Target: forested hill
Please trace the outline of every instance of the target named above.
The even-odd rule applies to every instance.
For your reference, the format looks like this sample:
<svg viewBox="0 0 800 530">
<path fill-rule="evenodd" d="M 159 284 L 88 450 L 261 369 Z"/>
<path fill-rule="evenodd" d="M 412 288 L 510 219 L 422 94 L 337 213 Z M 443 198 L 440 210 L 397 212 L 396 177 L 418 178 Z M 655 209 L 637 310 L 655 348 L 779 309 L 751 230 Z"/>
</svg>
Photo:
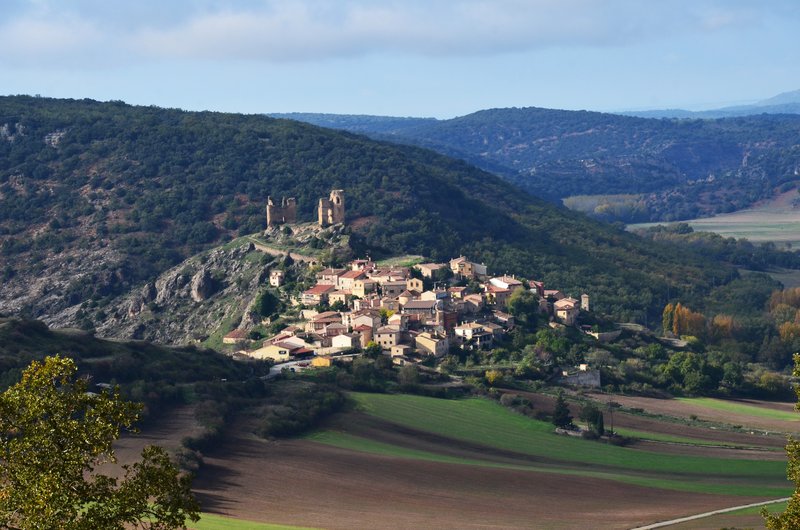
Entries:
<svg viewBox="0 0 800 530">
<path fill-rule="evenodd" d="M 536 277 L 571 294 L 590 292 L 598 308 L 622 317 L 643 319 L 647 310 L 653 318 L 670 296 L 699 299 L 712 287 L 735 277 L 734 268 L 623 232 L 529 196 L 499 178 L 461 162 L 415 147 L 399 146 L 296 122 L 264 117 L 129 106 L 125 104 L 21 97 L 0 97 L 0 313 L 21 314 L 46 320 L 58 312 L 61 325 L 81 321 L 92 311 L 100 314 L 113 297 L 137 287 L 189 255 L 229 240 L 233 236 L 263 230 L 265 197 L 297 196 L 301 220 L 312 220 L 317 200 L 333 188 L 345 189 L 352 244 L 358 254 L 370 250 L 373 256 L 412 253 L 442 260 L 462 254 L 487 263 L 492 270 Z"/>
<path fill-rule="evenodd" d="M 606 218 L 628 221 L 685 219 L 743 208 L 762 198 L 771 196 L 777 187 L 790 186 L 800 178 L 800 114 L 764 115 L 712 120 L 649 119 L 594 112 L 556 110 L 530 107 L 485 110 L 449 120 L 397 121 L 393 118 L 360 120 L 353 116 L 337 120 L 328 115 L 295 115 L 299 119 L 321 125 L 350 130 L 396 141 L 421 145 L 464 160 L 502 176 L 534 194 L 555 201 L 574 195 L 635 194 L 622 209 L 604 213 Z"/>
</svg>

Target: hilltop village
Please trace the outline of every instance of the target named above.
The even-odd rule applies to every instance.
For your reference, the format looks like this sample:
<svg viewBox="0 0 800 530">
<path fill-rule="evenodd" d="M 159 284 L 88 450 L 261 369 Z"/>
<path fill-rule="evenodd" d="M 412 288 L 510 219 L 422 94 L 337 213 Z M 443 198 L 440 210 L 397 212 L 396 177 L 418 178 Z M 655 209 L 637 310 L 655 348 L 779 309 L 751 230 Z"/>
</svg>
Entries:
<svg viewBox="0 0 800 530">
<path fill-rule="evenodd" d="M 589 312 L 589 295 L 583 294 L 577 300 L 556 289 L 545 289 L 543 282 L 505 275 L 491 276 L 485 265 L 460 256 L 443 263 L 419 263 L 411 265 L 380 265 L 368 258 L 353 260 L 338 268 L 317 266 L 314 285 L 300 292 L 289 294 L 288 304 L 297 309 L 298 321 L 282 329 L 276 334 L 254 344 L 246 330 L 236 329 L 224 336 L 223 343 L 242 346 L 235 355 L 281 363 L 294 360 L 309 360 L 315 366 L 329 366 L 337 355 L 357 353 L 369 349 L 379 349 L 397 364 L 415 363 L 433 357 L 442 357 L 453 347 L 473 350 L 488 349 L 505 338 L 515 325 L 515 317 L 508 311 L 515 298 L 526 297 L 526 304 L 536 303 L 539 313 L 549 321 L 551 327 L 576 326 L 581 311 Z M 317 222 L 320 228 L 343 224 L 345 217 L 344 190 L 333 190 L 328 198 L 320 199 L 317 211 Z M 279 204 L 269 198 L 267 204 L 267 228 L 297 223 L 297 201 L 293 198 L 282 198 Z M 286 271 L 276 268 L 269 272 L 270 287 L 281 292 L 286 280 Z"/>
</svg>

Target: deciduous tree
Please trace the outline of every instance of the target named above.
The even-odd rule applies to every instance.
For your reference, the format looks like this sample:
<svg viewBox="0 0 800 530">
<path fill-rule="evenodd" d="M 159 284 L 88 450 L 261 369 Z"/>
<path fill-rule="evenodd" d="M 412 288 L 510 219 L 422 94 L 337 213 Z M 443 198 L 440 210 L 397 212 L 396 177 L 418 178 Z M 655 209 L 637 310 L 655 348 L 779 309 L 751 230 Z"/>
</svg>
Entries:
<svg viewBox="0 0 800 530">
<path fill-rule="evenodd" d="M 87 380 L 75 378 L 77 367 L 71 359 L 55 356 L 32 364 L 24 371 L 21 381 L 0 395 L 0 528 L 21 529 L 62 529 L 66 530 L 121 529 L 132 526 L 163 530 L 184 527 L 186 519 L 197 520 L 198 507 L 190 491 L 190 477 L 180 475 L 164 450 L 157 447 L 146 447 L 139 462 L 123 466 L 123 476 L 119 479 L 98 473 L 99 464 L 115 460 L 112 444 L 119 437 L 121 428 L 130 429 L 138 416 L 140 405 L 124 401 L 116 390 L 97 394 L 89 392 Z"/>
<path fill-rule="evenodd" d="M 765 507 L 761 512 L 763 517 L 765 518 L 766 526 L 769 530 L 794 530 L 800 528 L 800 441 L 790 437 L 786 449 L 788 458 L 787 475 L 788 479 L 795 483 L 795 490 L 788 502 L 786 510 L 782 513 L 778 514 L 769 514 Z M 794 354 L 794 361 L 795 365 L 793 375 L 800 378 L 800 354 Z M 799 399 L 800 399 L 800 388 L 794 387 Z M 800 410 L 800 401 L 796 407 Z"/>
</svg>

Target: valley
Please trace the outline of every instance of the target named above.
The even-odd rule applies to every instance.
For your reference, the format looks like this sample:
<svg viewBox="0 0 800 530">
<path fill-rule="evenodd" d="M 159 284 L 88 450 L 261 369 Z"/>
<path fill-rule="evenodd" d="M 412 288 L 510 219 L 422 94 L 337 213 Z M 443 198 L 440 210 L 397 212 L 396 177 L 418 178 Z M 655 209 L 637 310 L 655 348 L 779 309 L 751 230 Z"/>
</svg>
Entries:
<svg viewBox="0 0 800 530">
<path fill-rule="evenodd" d="M 755 243 L 773 243 L 779 248 L 794 249 L 800 242 L 800 208 L 798 204 L 800 197 L 797 190 L 793 189 L 768 200 L 762 201 L 749 208 L 725 214 L 719 214 L 712 217 L 693 219 L 683 221 L 696 230 L 716 233 L 724 237 L 743 238 Z M 629 225 L 629 229 L 634 230 L 655 226 L 659 223 L 640 223 Z"/>
</svg>

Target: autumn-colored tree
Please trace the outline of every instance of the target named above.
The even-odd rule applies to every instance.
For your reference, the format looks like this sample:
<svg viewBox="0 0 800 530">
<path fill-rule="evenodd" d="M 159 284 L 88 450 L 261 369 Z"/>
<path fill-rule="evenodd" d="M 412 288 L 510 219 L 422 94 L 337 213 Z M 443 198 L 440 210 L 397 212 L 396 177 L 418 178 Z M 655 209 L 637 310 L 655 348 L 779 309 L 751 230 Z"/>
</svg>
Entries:
<svg viewBox="0 0 800 530">
<path fill-rule="evenodd" d="M 674 306 L 669 302 L 665 307 L 662 313 L 662 327 L 665 334 L 672 331 L 673 325 L 674 310 Z"/>
<path fill-rule="evenodd" d="M 0 394 L 0 528 L 24 530 L 44 529 L 83 530 L 100 529 L 119 530 L 132 527 L 164 530 L 184 527 L 186 519 L 198 520 L 198 507 L 190 490 L 190 478 L 179 473 L 164 450 L 157 447 L 146 447 L 137 463 L 123 466 L 124 476 L 120 479 L 98 473 L 96 469 L 100 464 L 114 460 L 113 442 L 119 437 L 121 428 L 130 428 L 137 418 L 140 405 L 122 400 L 118 391 L 88 392 L 88 383 L 83 379 L 75 379 L 76 365 L 71 359 L 55 356 L 32 364 L 24 371 L 21 381 Z"/>
<path fill-rule="evenodd" d="M 786 510 L 782 513 L 778 514 L 769 514 L 766 508 L 762 509 L 762 515 L 765 519 L 767 530 L 795 530 L 800 528 L 800 441 L 790 437 L 786 448 L 788 460 L 787 473 L 787 478 L 795 484 L 795 490 L 788 502 Z M 795 365 L 793 373 L 794 377 L 800 377 L 800 354 L 794 354 L 794 361 Z M 794 387 L 799 399 L 800 399 L 800 388 Z M 800 403 L 796 406 L 800 411 Z"/>
<path fill-rule="evenodd" d="M 503 377 L 503 373 L 497 370 L 487 370 L 485 373 L 485 378 L 488 384 L 494 386 L 497 382 L 501 381 Z"/>
<path fill-rule="evenodd" d="M 729 339 L 733 337 L 737 329 L 737 324 L 735 320 L 731 315 L 719 314 L 714 316 L 711 326 L 712 327 L 712 331 L 715 337 L 725 339 Z"/>
<path fill-rule="evenodd" d="M 694 312 L 678 303 L 675 307 L 673 313 L 673 319 L 672 331 L 677 336 L 688 335 L 701 337 L 705 334 L 706 322 L 705 316 L 700 313 Z"/>
<path fill-rule="evenodd" d="M 784 343 L 788 343 L 792 342 L 800 337 L 800 325 L 793 322 L 785 322 L 778 327 L 779 336 Z"/>
</svg>

